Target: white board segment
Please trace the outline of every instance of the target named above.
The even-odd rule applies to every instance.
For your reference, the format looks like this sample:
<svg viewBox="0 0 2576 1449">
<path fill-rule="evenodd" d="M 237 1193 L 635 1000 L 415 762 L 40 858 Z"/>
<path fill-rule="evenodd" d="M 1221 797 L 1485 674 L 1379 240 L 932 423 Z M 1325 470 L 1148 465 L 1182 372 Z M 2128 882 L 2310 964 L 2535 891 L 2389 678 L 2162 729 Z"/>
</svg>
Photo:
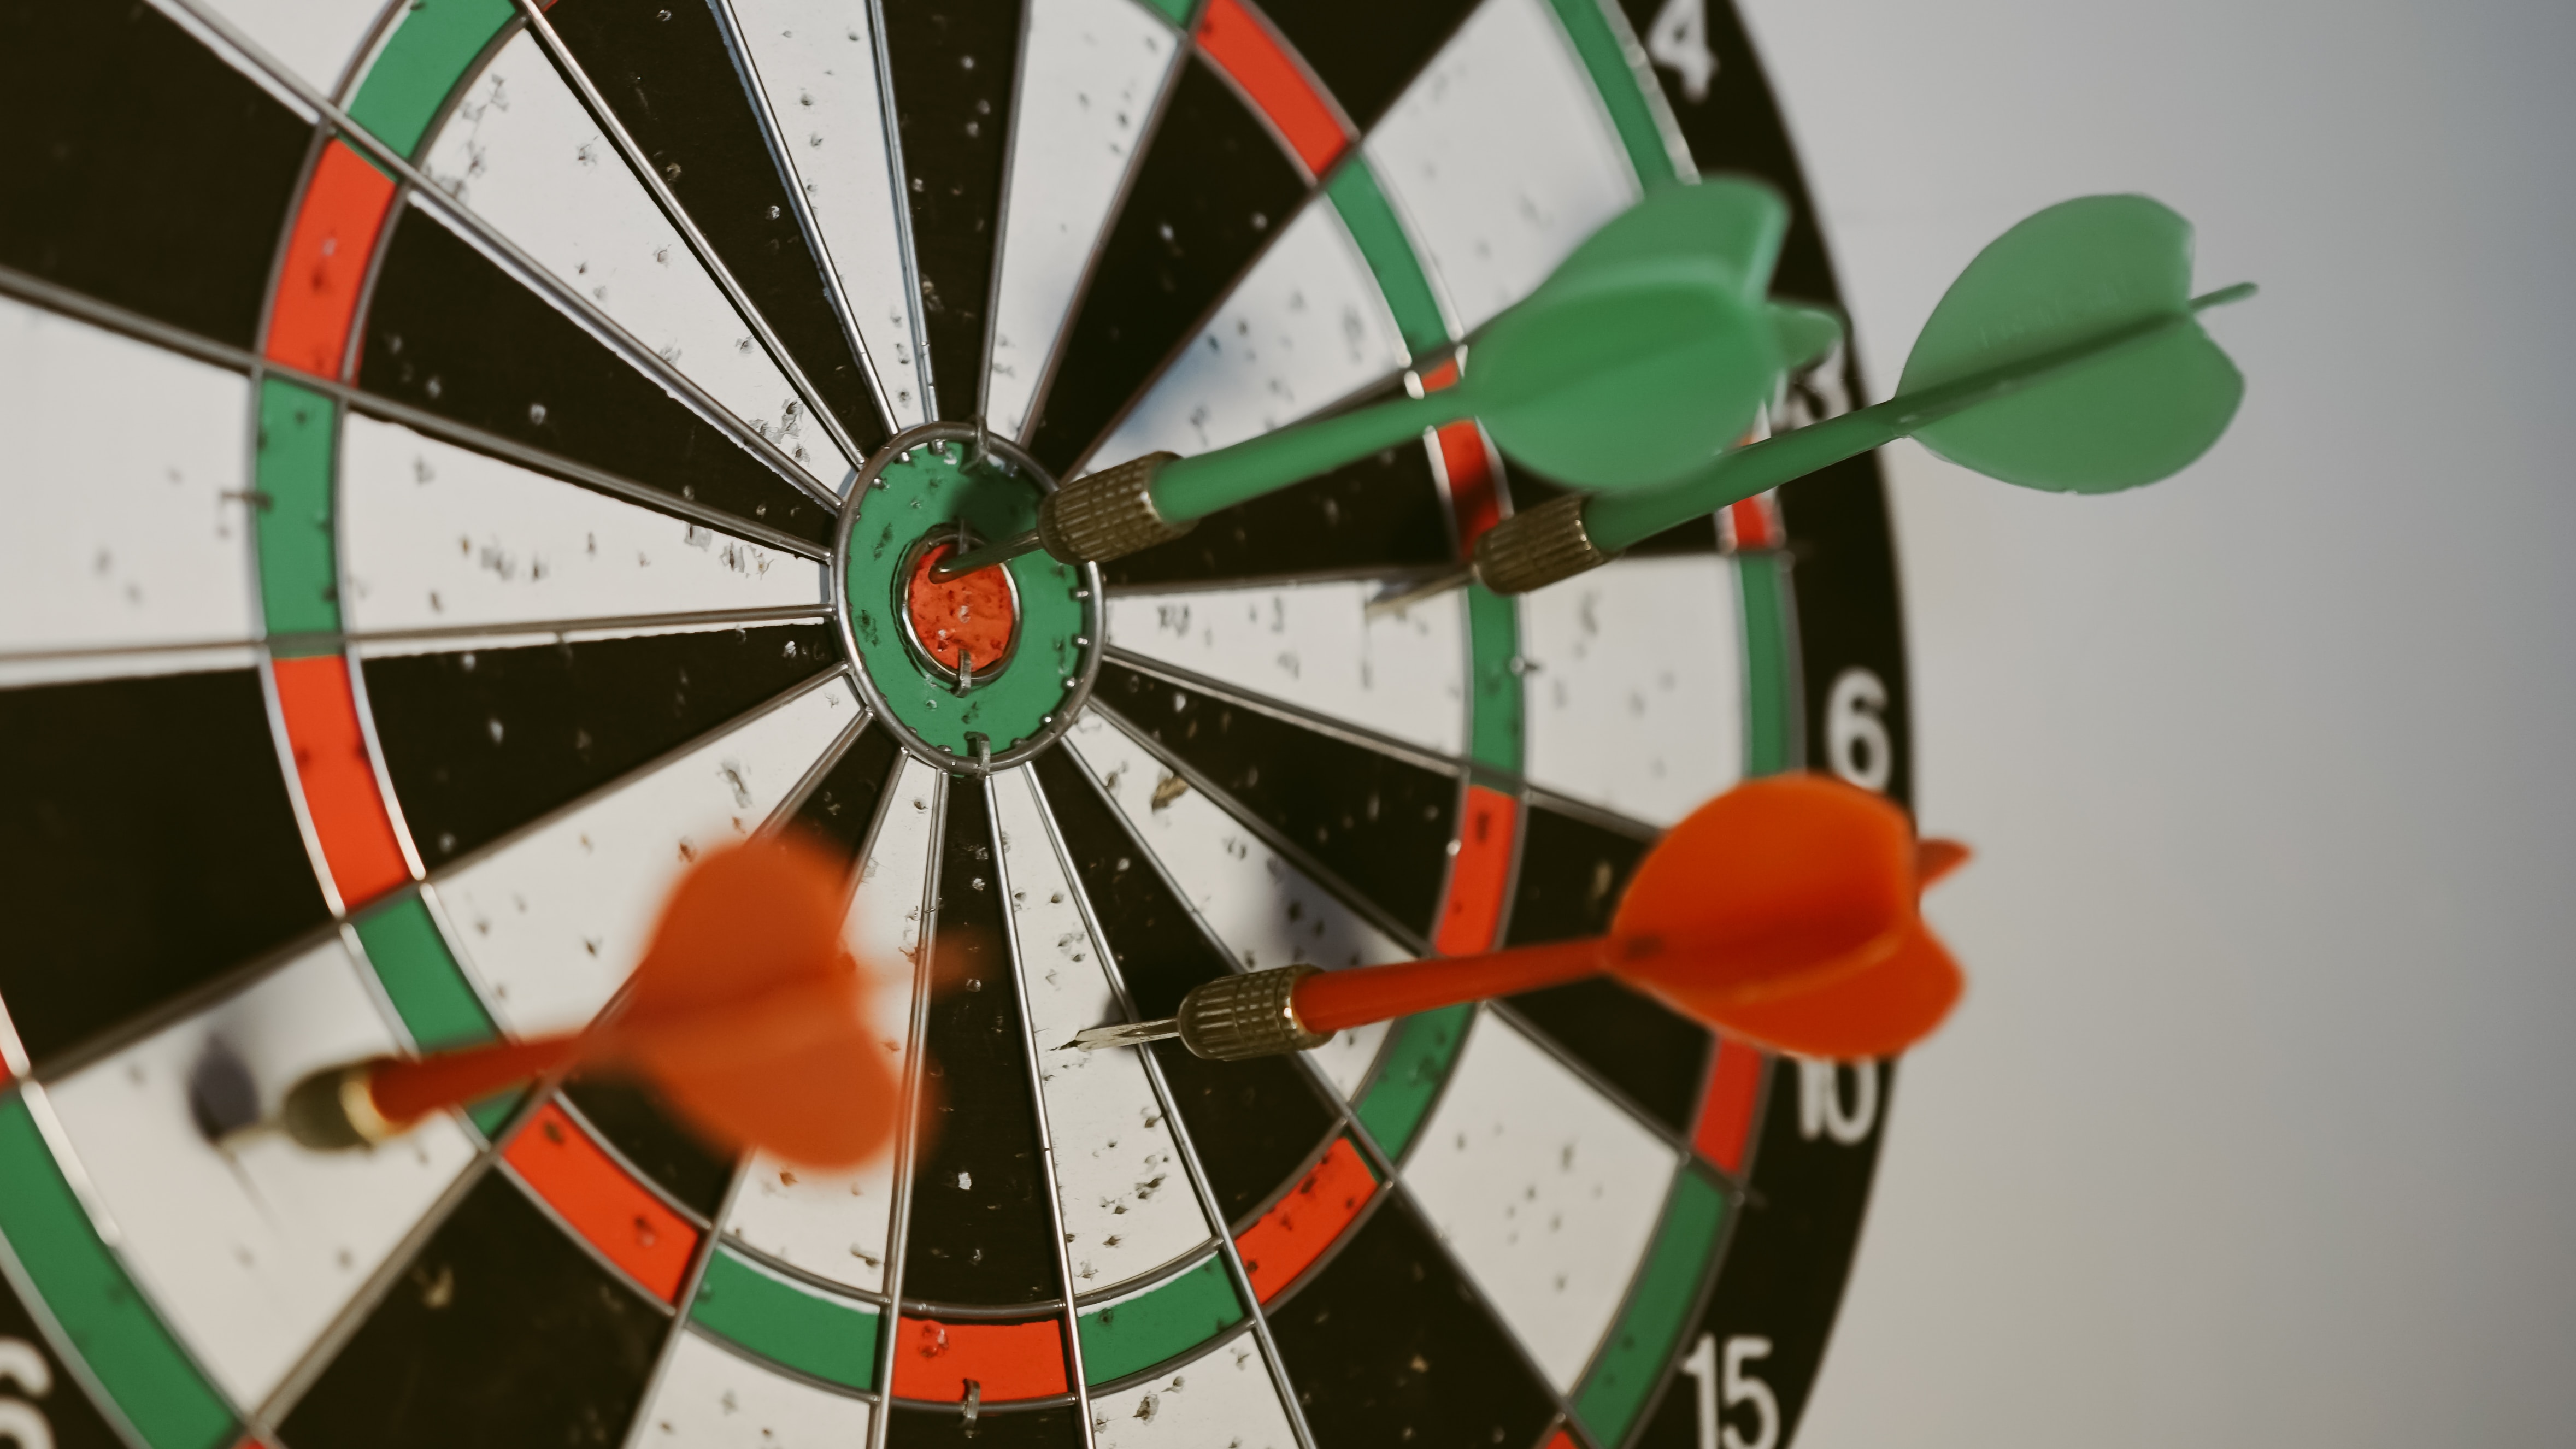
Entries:
<svg viewBox="0 0 2576 1449">
<path fill-rule="evenodd" d="M 1558 1388 L 1570 1391 L 1613 1319 L 1646 1252 L 1679 1158 L 1677 1152 L 1500 1017 L 1480 1008 L 1447 1086 L 1401 1171 L 1435 1230 Z"/>
<path fill-rule="evenodd" d="M 1528 776 L 1540 785 L 1643 821 L 1667 827 L 1742 778 L 1745 757 L 1746 703 L 1740 588 L 1733 560 L 1714 554 L 1627 558 L 1520 598 L 1520 650 L 1529 670 L 1524 675 Z"/>
<path fill-rule="evenodd" d="M 693 858 L 754 832 L 857 714 L 850 683 L 841 675 L 643 775 L 620 782 L 607 792 L 439 882 L 438 889 L 466 961 L 506 1030 L 521 1036 L 579 1028 L 601 1008 L 640 959 L 668 889 Z"/>
<path fill-rule="evenodd" d="M 711 1341 L 693 1328 L 681 1331 L 629 1443 L 636 1449 L 820 1449 L 825 1446 L 859 1449 L 867 1443 L 872 1408 L 869 1402 L 788 1377 Z"/>
<path fill-rule="evenodd" d="M 893 1180 L 892 1155 L 850 1173 L 818 1173 L 755 1154 L 723 1225 L 725 1236 L 818 1277 L 870 1292 L 882 1290 Z M 939 804 L 937 771 L 908 757 L 892 788 L 845 925 L 845 942 L 875 983 L 868 1002 L 877 1042 L 899 1073 L 905 1069 L 922 907 L 933 824 Z"/>
<path fill-rule="evenodd" d="M 1577 54 L 1544 0 L 1488 0 L 1413 83 L 1365 143 L 1366 155 L 1417 242 L 1463 331 L 1471 331 L 1529 292 L 1580 242 L 1640 196 L 1630 161 Z"/>
<path fill-rule="evenodd" d="M 8 463 L 0 472 L 0 653 L 240 641 L 256 637 L 246 502 L 250 389 L 247 378 L 8 298 L 0 298 L 0 438 L 7 439 Z"/>
<path fill-rule="evenodd" d="M 1408 356 L 1393 315 L 1337 210 L 1318 192 L 1220 306 L 1215 316 L 1094 454 L 1095 468 L 1162 449 L 1189 456 L 1281 428 L 1404 367 Z"/>
<path fill-rule="evenodd" d="M 1079 1030 L 1124 1019 L 1104 969 L 1105 950 L 1089 932 L 1068 874 L 1042 818 L 1030 771 L 1023 766 L 994 777 L 994 817 L 1002 838 L 1016 948 L 1051 1140 L 1073 1290 L 1078 1295 L 1106 1290 L 1188 1254 L 1208 1241 L 1211 1230 L 1178 1156 L 1169 1128 L 1137 1051 L 1082 1051 L 1066 1045 Z"/>
<path fill-rule="evenodd" d="M 1119 594 L 1109 598 L 1108 631 L 1114 645 L 1243 690 L 1276 699 L 1446 755 L 1462 754 L 1465 746 L 1467 653 L 1463 594 L 1456 591 L 1419 602 L 1402 611 L 1370 619 L 1365 605 L 1385 587 L 1380 582 L 1352 580 L 1181 593 Z"/>
<path fill-rule="evenodd" d="M 1240 1333 L 1196 1359 L 1122 1391 L 1091 1400 L 1096 1449 L 1296 1449 L 1298 1443 L 1254 1334 Z"/>
<path fill-rule="evenodd" d="M 823 569 L 812 562 L 351 411 L 344 417 L 340 445 L 339 514 L 345 616 L 352 631 L 395 631 L 468 626 L 503 628 L 534 623 L 782 607 L 823 607 Z"/>
<path fill-rule="evenodd" d="M 1009 437 L 1024 437 L 1036 387 L 1066 324 L 1072 303 L 1178 49 L 1170 31 L 1135 0 L 1030 0 L 1014 112 L 1007 210 L 1003 220 L 993 346 L 985 403 L 993 429 Z"/>
<path fill-rule="evenodd" d="M 384 0 L 198 0 L 201 4 L 240 31 L 246 38 L 327 97 L 334 93 L 385 6 Z"/>
<path fill-rule="evenodd" d="M 915 347 L 913 280 L 905 237 L 905 202 L 892 163 L 869 4 L 864 0 L 734 0 L 733 10 L 756 77 L 843 294 L 900 429 L 920 424 L 927 417 Z"/>
<path fill-rule="evenodd" d="M 438 188 L 479 216 L 573 290 L 826 484 L 836 488 L 853 466 L 810 415 L 776 363 L 546 56 L 532 32 L 522 31 L 477 76 L 422 156 L 421 166 Z"/>
<path fill-rule="evenodd" d="M 1068 733 L 1069 741 L 1189 903 L 1245 971 L 1302 963 L 1328 969 L 1407 959 L 1411 955 L 1341 902 L 1215 802 L 1184 783 L 1133 737 L 1096 710 L 1087 710 Z M 1345 1031 L 1308 1055 L 1347 1098 L 1360 1088 L 1389 1028 L 1382 1023 Z"/>
<path fill-rule="evenodd" d="M 51 1103 L 120 1237 L 121 1251 L 176 1332 L 237 1404 L 261 1402 L 476 1153 L 464 1129 L 443 1115 L 370 1152 L 316 1154 L 274 1134 L 243 1141 L 227 1154 L 207 1142 L 191 1112 L 192 1083 L 206 1100 L 255 1103 L 258 1113 L 275 1112 L 286 1091 L 310 1071 L 401 1049 L 355 961 L 337 939 L 196 1014 L 75 1073 L 49 1089 Z"/>
</svg>

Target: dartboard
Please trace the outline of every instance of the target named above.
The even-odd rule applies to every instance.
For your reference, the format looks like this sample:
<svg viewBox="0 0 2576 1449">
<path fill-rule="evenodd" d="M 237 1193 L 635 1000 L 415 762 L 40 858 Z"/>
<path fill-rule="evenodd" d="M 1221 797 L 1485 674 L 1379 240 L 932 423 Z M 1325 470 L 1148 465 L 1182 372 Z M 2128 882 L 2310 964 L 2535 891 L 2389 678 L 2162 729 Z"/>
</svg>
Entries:
<svg viewBox="0 0 2576 1449">
<path fill-rule="evenodd" d="M 1875 461 L 1865 456 L 1657 538 L 1596 572 L 1517 598 L 1473 588 L 1388 602 L 1560 487 L 1461 421 L 1205 520 L 1186 537 L 1098 566 L 1034 555 L 952 578 L 940 558 L 1025 529 L 1057 484 L 1156 450 L 1188 455 L 1473 374 L 1476 331 L 1640 196 L 1722 171 L 1765 177 L 1793 207 L 1777 290 L 1830 305 L 1837 289 L 1770 88 L 1722 0 L 158 0 L 0 3 L 0 814 L 0 1441 L 193 1449 L 567 1444 L 1162 1449 L 1776 1449 L 1794 1435 L 1843 1289 L 1892 1085 L 1889 1064 L 1774 1059 L 1600 980 L 1345 1032 L 1311 1053 L 1226 1063 L 1159 1046 L 1074 1051 L 1076 1030 L 1156 1015 L 1224 972 L 1462 953 L 1599 932 L 1657 833 L 1740 778 L 1805 766 L 1906 798 L 1906 704 L 1890 537 Z M 227 1133 L 319 1066 L 576 1027 L 612 1004 L 676 876 L 727 841 L 792 828 L 847 862 L 852 952 L 875 968 L 871 1028 L 922 1109 L 884 1160 L 834 1174 L 710 1149 L 645 1088 L 582 1074 L 482 1101 L 363 1154 Z M 1767 426 L 1846 410 L 1860 379 L 1840 352 L 1787 386 Z"/>
</svg>

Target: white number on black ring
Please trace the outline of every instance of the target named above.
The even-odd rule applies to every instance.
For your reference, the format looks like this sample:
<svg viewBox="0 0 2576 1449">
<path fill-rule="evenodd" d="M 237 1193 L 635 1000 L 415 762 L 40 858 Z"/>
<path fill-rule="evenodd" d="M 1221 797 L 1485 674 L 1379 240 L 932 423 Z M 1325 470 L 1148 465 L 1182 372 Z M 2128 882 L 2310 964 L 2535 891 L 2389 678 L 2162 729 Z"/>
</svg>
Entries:
<svg viewBox="0 0 2576 1449">
<path fill-rule="evenodd" d="M 1883 716 L 1888 702 L 1888 688 L 1874 672 L 1858 666 L 1845 669 L 1834 681 L 1827 702 L 1826 736 L 1827 760 L 1834 774 L 1851 783 L 1873 791 L 1884 791 L 1892 776 L 1894 760 L 1893 742 Z"/>
</svg>

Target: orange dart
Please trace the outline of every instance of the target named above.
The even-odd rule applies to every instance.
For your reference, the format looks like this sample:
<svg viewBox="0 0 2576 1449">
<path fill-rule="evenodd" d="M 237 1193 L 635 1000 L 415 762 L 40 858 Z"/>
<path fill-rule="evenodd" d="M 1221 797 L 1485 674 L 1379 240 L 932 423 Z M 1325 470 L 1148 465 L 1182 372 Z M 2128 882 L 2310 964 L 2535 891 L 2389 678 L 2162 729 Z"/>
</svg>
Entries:
<svg viewBox="0 0 2576 1449">
<path fill-rule="evenodd" d="M 1177 1036 L 1199 1056 L 1233 1058 L 1313 1048 L 1340 1030 L 1440 1007 L 1556 985 L 1606 972 L 1724 1034 L 1800 1055 L 1850 1058 L 1898 1053 L 1936 1027 L 1961 993 L 1962 974 L 1916 911 L 1920 889 L 1967 860 L 1967 848 L 1950 840 L 1915 840 L 1904 812 L 1881 797 L 1821 776 L 1784 775 L 1747 783 L 1703 805 L 1659 841 L 1640 865 L 1606 936 L 1464 957 L 1412 961 L 1332 972 L 1297 965 L 1224 978 L 1194 988 L 1173 1019 L 1085 1030 L 1074 1044 L 1095 1048 Z"/>
<path fill-rule="evenodd" d="M 896 1074 L 865 1020 L 862 973 L 841 942 L 847 870 L 824 852 L 791 835 L 758 838 L 704 857 L 678 883 L 620 1004 L 583 1032 L 482 1046 L 415 1059 L 379 1058 L 316 1072 L 290 1090 L 276 1125 L 308 1147 L 345 1149 L 387 1139 L 437 1111 L 474 1101 L 520 1082 L 582 1066 L 626 1073 L 649 1081 L 692 1127 L 716 1143 L 760 1149 L 815 1169 L 852 1166 L 875 1155 L 890 1140 L 900 1092 Z"/>
</svg>

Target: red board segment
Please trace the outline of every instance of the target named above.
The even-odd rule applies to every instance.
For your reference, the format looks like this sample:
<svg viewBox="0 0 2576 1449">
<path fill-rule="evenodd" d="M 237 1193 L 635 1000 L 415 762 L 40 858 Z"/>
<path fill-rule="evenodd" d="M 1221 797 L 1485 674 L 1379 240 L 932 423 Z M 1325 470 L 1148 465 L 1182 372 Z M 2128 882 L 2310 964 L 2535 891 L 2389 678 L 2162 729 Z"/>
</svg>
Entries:
<svg viewBox="0 0 2576 1449">
<path fill-rule="evenodd" d="M 1197 40 L 1204 53 L 1239 85 L 1313 175 L 1321 177 L 1350 142 L 1340 118 L 1297 57 L 1242 0 L 1211 0 L 1197 30 Z"/>
<path fill-rule="evenodd" d="M 503 1157 L 527 1185 L 604 1256 L 665 1302 L 675 1303 L 699 1242 L 699 1232 L 635 1180 L 557 1105 L 549 1101 L 507 1147 Z"/>
<path fill-rule="evenodd" d="M 1267 1302 L 1315 1261 L 1346 1230 L 1378 1187 L 1375 1177 L 1348 1137 L 1335 1140 L 1320 1163 L 1292 1190 L 1239 1237 L 1237 1244 L 1250 1283 L 1260 1301 Z"/>
<path fill-rule="evenodd" d="M 1715 1055 L 1693 1136 L 1693 1147 L 1708 1161 L 1731 1174 L 1740 1173 L 1763 1078 L 1764 1056 L 1760 1051 L 1741 1042 L 1722 1038 L 1715 1043 Z"/>
<path fill-rule="evenodd" d="M 1435 445 L 1456 525 L 1462 558 L 1472 556 L 1475 541 L 1500 521 L 1500 506 L 1493 455 L 1488 440 L 1476 420 L 1468 419 L 1444 425 L 1435 431 Z M 1456 384 L 1461 374 L 1459 358 L 1452 357 L 1420 376 L 1424 393 L 1443 390 Z"/>
<path fill-rule="evenodd" d="M 1767 492 L 1731 505 L 1724 511 L 1724 541 L 1729 551 L 1754 552 L 1777 549 L 1781 546 L 1783 532 L 1777 510 L 1776 493 Z"/>
<path fill-rule="evenodd" d="M 1439 953 L 1450 956 L 1480 954 L 1494 949 L 1512 862 L 1512 845 L 1517 823 L 1517 800 L 1481 785 L 1467 786 L 1456 857 L 1453 861 L 1447 898 L 1433 945 Z"/>
<path fill-rule="evenodd" d="M 1069 1391 L 1061 1320 L 1053 1318 L 1023 1323 L 950 1322 L 907 1316 L 900 1318 L 891 1387 L 896 1398 L 941 1402 L 962 1402 L 969 1380 L 978 1385 L 980 1403 L 1044 1397 Z"/>
<path fill-rule="evenodd" d="M 273 661 L 281 710 L 304 799 L 334 885 L 350 910 L 412 878 L 365 749 L 345 658 L 337 654 Z"/>
<path fill-rule="evenodd" d="M 339 378 L 363 280 L 395 191 L 394 183 L 341 141 L 326 143 L 291 229 L 269 327 L 266 355 L 271 361 L 328 378 Z"/>
</svg>

